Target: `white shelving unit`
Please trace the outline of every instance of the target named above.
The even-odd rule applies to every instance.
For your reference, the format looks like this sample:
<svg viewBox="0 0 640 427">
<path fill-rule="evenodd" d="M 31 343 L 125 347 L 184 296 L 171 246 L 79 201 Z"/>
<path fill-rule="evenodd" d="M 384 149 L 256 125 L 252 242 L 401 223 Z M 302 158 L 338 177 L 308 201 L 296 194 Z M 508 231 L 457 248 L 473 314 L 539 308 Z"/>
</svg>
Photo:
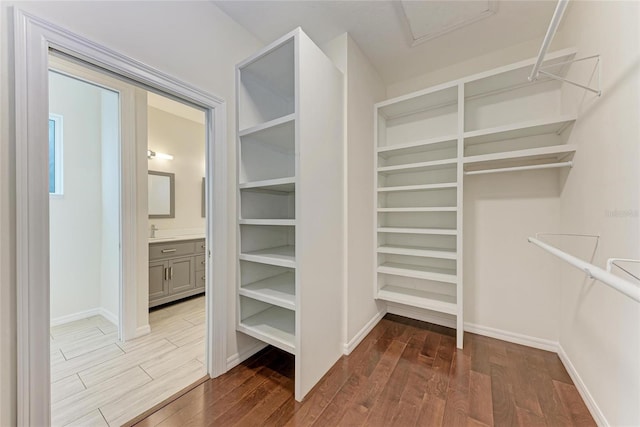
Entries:
<svg viewBox="0 0 640 427">
<path fill-rule="evenodd" d="M 296 29 L 263 49 L 237 66 L 238 249 L 237 330 L 243 333 L 295 355 L 295 398 L 300 401 L 342 354 L 342 321 L 340 316 L 327 316 L 327 308 L 339 305 L 343 294 L 342 265 L 343 261 L 342 228 L 343 198 L 343 178 L 340 173 L 325 174 L 327 170 L 340 171 L 343 152 L 342 109 L 342 75 L 322 52 L 300 29 Z"/>
<path fill-rule="evenodd" d="M 562 104 L 560 80 L 540 79 L 532 83 L 527 79 L 536 58 L 528 60 L 375 104 L 376 123 L 374 192 L 377 220 L 375 229 L 376 247 L 374 251 L 376 280 L 375 291 L 376 298 L 390 303 L 388 311 L 393 312 L 393 304 L 427 310 L 439 318 L 449 316 L 457 328 L 457 345 L 462 349 L 463 339 L 463 199 L 464 175 L 569 166 L 577 147 L 566 143 L 566 138 L 577 118 L 575 113 Z M 558 64 L 550 71 L 557 75 L 564 76 L 570 65 L 563 63 L 575 57 L 576 50 L 567 49 L 546 56 L 544 66 Z"/>
</svg>

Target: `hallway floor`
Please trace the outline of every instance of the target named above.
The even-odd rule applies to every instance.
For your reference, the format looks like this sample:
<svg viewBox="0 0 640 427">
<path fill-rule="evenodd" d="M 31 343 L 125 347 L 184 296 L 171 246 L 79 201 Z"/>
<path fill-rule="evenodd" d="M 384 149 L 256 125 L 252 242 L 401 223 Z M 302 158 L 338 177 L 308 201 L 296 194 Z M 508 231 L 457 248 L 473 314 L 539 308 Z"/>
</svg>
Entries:
<svg viewBox="0 0 640 427">
<path fill-rule="evenodd" d="M 455 330 L 391 315 L 387 315 L 349 356 L 342 357 L 307 396 L 302 404 L 293 400 L 293 382 L 294 360 L 292 356 L 272 347 L 265 349 L 224 375 L 207 381 L 142 420 L 137 426 L 187 427 L 202 426 L 430 426 L 470 426 L 475 427 L 498 426 L 596 426 L 564 367 L 556 354 L 465 332 L 464 350 L 455 349 Z"/>
<path fill-rule="evenodd" d="M 117 328 L 100 315 L 51 328 L 51 364 L 52 426 L 119 426 L 205 376 L 204 358 L 205 322 L 205 300 L 202 296 L 160 308 L 150 312 L 151 333 L 125 343 L 117 341 Z"/>
</svg>

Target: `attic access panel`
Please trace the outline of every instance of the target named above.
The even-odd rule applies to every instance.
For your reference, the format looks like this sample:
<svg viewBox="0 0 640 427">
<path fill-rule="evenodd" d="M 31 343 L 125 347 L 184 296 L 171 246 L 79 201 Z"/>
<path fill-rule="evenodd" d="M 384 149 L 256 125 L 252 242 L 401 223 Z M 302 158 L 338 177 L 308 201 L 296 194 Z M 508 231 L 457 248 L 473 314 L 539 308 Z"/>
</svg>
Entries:
<svg viewBox="0 0 640 427">
<path fill-rule="evenodd" d="M 452 1 L 415 1 L 401 0 L 399 4 L 400 10 L 409 29 L 412 47 L 493 15 L 497 10 L 497 1 L 492 0 Z"/>
</svg>

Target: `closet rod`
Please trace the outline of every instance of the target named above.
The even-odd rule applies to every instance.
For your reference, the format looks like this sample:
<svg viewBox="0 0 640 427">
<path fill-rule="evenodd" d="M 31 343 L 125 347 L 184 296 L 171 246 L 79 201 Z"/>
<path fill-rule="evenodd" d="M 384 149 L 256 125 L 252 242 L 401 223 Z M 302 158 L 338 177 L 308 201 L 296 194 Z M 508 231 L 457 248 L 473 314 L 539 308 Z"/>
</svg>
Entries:
<svg viewBox="0 0 640 427">
<path fill-rule="evenodd" d="M 532 170 L 541 169 L 559 168 L 564 167 L 573 167 L 573 162 L 571 161 L 564 162 L 545 164 L 511 167 L 490 169 L 471 171 L 465 171 L 464 174 L 467 175 L 473 175 L 494 173 L 516 171 Z"/>
<path fill-rule="evenodd" d="M 557 248 L 543 242 L 530 236 L 527 241 L 536 245 L 573 266 L 585 272 L 588 276 L 605 284 L 622 293 L 637 302 L 640 302 L 640 288 L 632 283 L 625 280 L 592 264 L 579 259 Z"/>
<path fill-rule="evenodd" d="M 529 81 L 535 81 L 539 76 L 539 71 L 546 55 L 548 49 L 554 37 L 568 3 L 569 0 L 558 0 L 558 3 L 542 44 L 536 61 L 529 77 Z"/>
</svg>

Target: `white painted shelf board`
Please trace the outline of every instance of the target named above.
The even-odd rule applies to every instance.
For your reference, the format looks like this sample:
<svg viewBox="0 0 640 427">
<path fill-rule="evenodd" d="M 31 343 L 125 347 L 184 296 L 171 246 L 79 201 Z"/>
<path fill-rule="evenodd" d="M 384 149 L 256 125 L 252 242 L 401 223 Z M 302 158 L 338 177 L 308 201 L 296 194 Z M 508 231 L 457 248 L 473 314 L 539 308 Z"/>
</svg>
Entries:
<svg viewBox="0 0 640 427">
<path fill-rule="evenodd" d="M 384 192 L 407 191 L 412 191 L 431 190 L 442 189 L 457 188 L 457 182 L 451 183 L 428 184 L 414 185 L 403 186 L 385 187 L 379 187 L 377 192 Z"/>
<path fill-rule="evenodd" d="M 528 81 L 533 65 L 537 58 L 531 58 L 517 63 L 476 74 L 460 80 L 465 83 L 465 100 L 485 95 L 488 95 L 521 87 L 536 84 Z M 546 54 L 542 67 L 556 63 L 563 62 L 573 59 L 577 52 L 574 48 L 569 48 Z M 565 65 L 552 68 L 551 72 L 562 77 L 566 75 L 570 65 Z M 540 76 L 539 82 L 547 82 L 551 81 L 550 79 Z"/>
<path fill-rule="evenodd" d="M 387 301 L 435 311 L 438 312 L 456 315 L 457 311 L 456 298 L 453 296 L 440 294 L 413 289 L 394 286 L 385 286 L 378 291 L 377 298 Z"/>
<path fill-rule="evenodd" d="M 424 212 L 422 213 L 429 212 L 456 212 L 458 207 L 410 207 L 396 208 L 392 208 L 386 207 L 388 208 L 379 208 L 376 210 L 380 213 L 409 213 L 416 212 L 414 213 Z"/>
<path fill-rule="evenodd" d="M 238 184 L 241 190 L 255 189 L 256 190 L 266 190 L 290 193 L 295 191 L 295 177 L 288 177 L 284 178 L 281 178 L 243 183 Z"/>
<path fill-rule="evenodd" d="M 384 263 L 377 268 L 377 272 L 381 273 L 413 278 L 429 280 L 457 284 L 457 277 L 455 270 L 407 264 L 390 262 L 388 263 Z"/>
<path fill-rule="evenodd" d="M 457 85 L 453 84 L 448 84 L 432 88 L 406 96 L 399 97 L 389 101 L 384 101 L 376 104 L 378 110 L 387 120 L 391 120 L 424 111 L 451 105 L 457 101 Z"/>
<path fill-rule="evenodd" d="M 439 160 L 433 161 L 413 163 L 399 165 L 379 167 L 378 172 L 382 174 L 410 172 L 419 172 L 424 171 L 450 168 L 455 167 L 457 163 L 457 159 L 453 158 L 451 159 Z"/>
<path fill-rule="evenodd" d="M 276 247 L 264 249 L 256 251 L 240 253 L 239 259 L 246 261 L 256 262 L 266 264 L 294 268 L 296 267 L 295 254 L 295 246 L 282 246 L 280 247 Z"/>
<path fill-rule="evenodd" d="M 247 128 L 239 131 L 239 136 L 243 137 L 261 132 L 267 131 L 285 124 L 290 124 L 292 127 L 295 120 L 295 113 L 291 113 L 281 117 Z M 277 141 L 266 141 L 271 145 L 279 145 Z"/>
<path fill-rule="evenodd" d="M 390 227 L 379 227 L 376 232 L 383 233 L 388 233 L 411 234 L 441 235 L 456 235 L 457 233 L 456 229 L 436 228 L 412 228 Z"/>
<path fill-rule="evenodd" d="M 283 226 L 296 226 L 296 219 L 240 219 L 239 222 L 240 225 L 262 225 Z"/>
<path fill-rule="evenodd" d="M 248 297 L 271 304 L 290 310 L 295 310 L 296 306 L 295 301 L 295 273 L 291 272 L 286 273 L 241 286 L 238 294 Z"/>
<path fill-rule="evenodd" d="M 295 312 L 281 307 L 274 306 L 245 319 L 240 321 L 237 329 L 240 331 L 290 353 L 295 354 Z"/>
<path fill-rule="evenodd" d="M 453 134 L 444 136 L 401 144 L 378 147 L 376 150 L 379 155 L 383 157 L 408 154 L 431 151 L 441 149 L 440 144 L 456 142 L 458 138 L 456 134 Z"/>
<path fill-rule="evenodd" d="M 489 168 L 502 166 L 507 167 L 522 165 L 534 161 L 539 164 L 557 162 L 571 156 L 575 153 L 577 146 L 573 144 L 564 144 L 560 145 L 529 149 L 495 153 L 482 155 L 470 156 L 464 158 L 464 164 L 473 167 L 464 170 L 480 170 Z"/>
<path fill-rule="evenodd" d="M 574 115 L 566 115 L 555 119 L 546 119 L 536 120 L 507 125 L 467 132 L 464 133 L 464 139 L 465 145 L 472 145 L 527 137 L 554 133 L 558 133 L 575 121 L 577 117 Z"/>
<path fill-rule="evenodd" d="M 409 246 L 384 245 L 377 248 L 377 253 L 390 254 L 414 256 L 454 260 L 457 259 L 457 254 L 454 249 L 432 248 Z"/>
</svg>

